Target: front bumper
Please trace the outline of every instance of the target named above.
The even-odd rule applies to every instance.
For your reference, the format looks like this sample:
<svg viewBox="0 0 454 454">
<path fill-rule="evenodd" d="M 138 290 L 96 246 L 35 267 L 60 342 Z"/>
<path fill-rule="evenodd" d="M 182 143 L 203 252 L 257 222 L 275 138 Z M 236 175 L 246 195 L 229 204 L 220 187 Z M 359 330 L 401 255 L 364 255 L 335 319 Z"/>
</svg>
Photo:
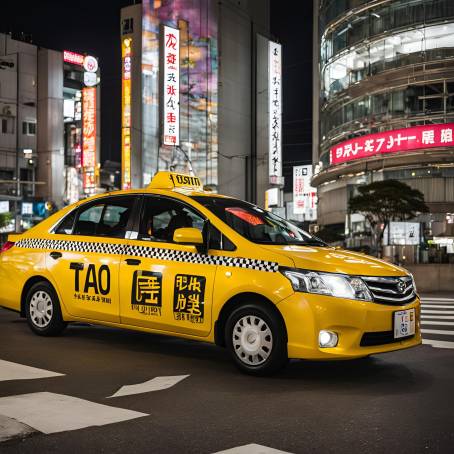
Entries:
<svg viewBox="0 0 454 454">
<path fill-rule="evenodd" d="M 327 360 L 332 359 L 350 359 L 412 347 L 421 344 L 420 317 L 420 302 L 418 298 L 410 304 L 399 306 L 393 306 L 306 293 L 295 293 L 277 304 L 286 324 L 288 337 L 288 358 Z M 395 342 L 392 337 L 393 323 L 393 313 L 396 311 L 415 308 L 416 318 L 414 337 Z M 318 334 L 321 329 L 337 332 L 339 339 L 338 346 L 330 348 L 320 348 L 318 344 Z M 367 337 L 376 338 L 380 345 L 361 345 L 364 333 L 375 333 Z"/>
</svg>

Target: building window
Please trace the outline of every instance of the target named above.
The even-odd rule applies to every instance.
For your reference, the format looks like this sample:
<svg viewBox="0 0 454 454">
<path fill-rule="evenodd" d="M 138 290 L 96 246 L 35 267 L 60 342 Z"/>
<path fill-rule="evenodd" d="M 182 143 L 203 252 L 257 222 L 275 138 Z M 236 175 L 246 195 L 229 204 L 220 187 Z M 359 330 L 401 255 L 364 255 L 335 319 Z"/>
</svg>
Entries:
<svg viewBox="0 0 454 454">
<path fill-rule="evenodd" d="M 36 133 L 36 122 L 29 122 L 26 121 L 22 122 L 22 134 L 25 135 L 35 135 Z"/>
<path fill-rule="evenodd" d="M 8 118 L 3 117 L 2 119 L 1 117 L 1 133 L 4 134 L 13 134 L 14 132 L 14 119 L 12 118 L 6 117 Z"/>
</svg>

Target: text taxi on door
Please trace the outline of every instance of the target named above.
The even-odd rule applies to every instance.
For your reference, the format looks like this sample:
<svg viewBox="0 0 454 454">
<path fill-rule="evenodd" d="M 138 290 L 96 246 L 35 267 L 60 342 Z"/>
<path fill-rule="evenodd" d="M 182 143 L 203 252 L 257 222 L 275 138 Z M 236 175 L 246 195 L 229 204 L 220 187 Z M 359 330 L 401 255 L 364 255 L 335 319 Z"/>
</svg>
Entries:
<svg viewBox="0 0 454 454">
<path fill-rule="evenodd" d="M 68 322 L 82 321 L 212 342 L 229 349 L 235 362 L 243 371 L 259 374 L 270 373 L 282 367 L 290 357 L 321 360 L 356 358 L 415 346 L 421 343 L 419 319 L 420 303 L 412 276 L 403 269 L 365 255 L 334 249 L 287 221 L 250 203 L 204 191 L 199 178 L 168 172 L 158 172 L 147 189 L 122 191 L 96 196 L 68 207 L 21 235 L 11 235 L 0 253 L 0 305 L 20 312 L 36 334 L 55 335 L 62 331 Z"/>
</svg>

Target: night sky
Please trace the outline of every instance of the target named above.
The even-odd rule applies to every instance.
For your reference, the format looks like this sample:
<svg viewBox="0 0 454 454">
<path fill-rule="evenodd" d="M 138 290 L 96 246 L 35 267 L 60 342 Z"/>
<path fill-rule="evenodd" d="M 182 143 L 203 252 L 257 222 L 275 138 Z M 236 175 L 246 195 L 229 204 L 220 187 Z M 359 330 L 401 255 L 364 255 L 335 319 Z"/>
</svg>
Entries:
<svg viewBox="0 0 454 454">
<path fill-rule="evenodd" d="M 31 36 L 34 44 L 47 48 L 61 50 L 66 49 L 82 53 L 91 53 L 99 58 L 101 70 L 102 89 L 101 112 L 102 144 L 101 157 L 103 162 L 108 159 L 120 161 L 121 61 L 119 40 L 120 20 L 120 8 L 133 2 L 129 0 L 88 1 L 54 1 L 38 0 L 30 2 L 3 0 L 1 5 L 0 24 L 0 32 L 26 33 Z M 287 178 L 287 189 L 291 183 L 291 165 L 310 163 L 311 157 L 312 50 L 312 1 L 271 0 L 271 33 L 283 44 L 284 106 L 284 173 Z"/>
</svg>

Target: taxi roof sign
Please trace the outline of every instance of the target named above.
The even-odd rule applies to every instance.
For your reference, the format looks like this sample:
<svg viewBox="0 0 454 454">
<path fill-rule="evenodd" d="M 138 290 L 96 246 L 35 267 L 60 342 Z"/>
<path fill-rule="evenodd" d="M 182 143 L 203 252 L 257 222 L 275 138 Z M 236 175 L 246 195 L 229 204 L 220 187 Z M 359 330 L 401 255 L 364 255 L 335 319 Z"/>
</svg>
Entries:
<svg viewBox="0 0 454 454">
<path fill-rule="evenodd" d="M 195 191 L 203 191 L 203 186 L 201 181 L 198 177 L 189 175 L 166 171 L 160 171 L 153 177 L 149 185 L 148 184 L 148 189 L 166 189 L 170 190 L 177 189 Z"/>
</svg>

